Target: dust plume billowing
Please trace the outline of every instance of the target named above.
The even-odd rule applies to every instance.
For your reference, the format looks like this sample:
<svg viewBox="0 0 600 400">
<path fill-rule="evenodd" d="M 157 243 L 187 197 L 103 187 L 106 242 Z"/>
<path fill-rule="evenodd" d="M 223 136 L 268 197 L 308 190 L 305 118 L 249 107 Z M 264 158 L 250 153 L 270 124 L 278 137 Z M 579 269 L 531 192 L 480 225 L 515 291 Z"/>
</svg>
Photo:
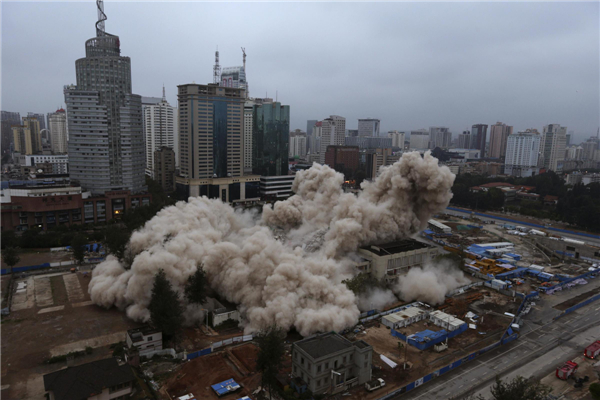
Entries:
<svg viewBox="0 0 600 400">
<path fill-rule="evenodd" d="M 433 262 L 422 267 L 411 268 L 405 276 L 400 277 L 399 281 L 394 290 L 403 301 L 411 301 L 415 300 L 425 302 L 434 305 L 443 303 L 445 299 L 445 295 L 452 290 L 470 283 L 470 281 L 451 261 L 445 260 L 437 262 Z"/>
<path fill-rule="evenodd" d="M 375 288 L 367 289 L 365 293 L 361 293 L 358 298 L 358 304 L 359 310 L 363 312 L 373 310 L 384 310 L 388 306 L 397 302 L 398 302 L 398 299 L 390 289 Z"/>
<path fill-rule="evenodd" d="M 116 306 L 125 310 L 130 318 L 141 321 L 149 321 L 148 307 L 154 275 L 162 268 L 175 289 L 181 294 L 188 277 L 202 264 L 212 289 L 229 301 L 238 304 L 246 332 L 253 332 L 274 323 L 287 330 L 294 327 L 304 336 L 318 331 L 341 330 L 356 323 L 359 314 L 358 299 L 341 281 L 354 275 L 355 252 L 359 246 L 389 241 L 410 236 L 424 228 L 431 215 L 445 208 L 450 200 L 454 175 L 428 152 L 422 158 L 417 152 L 404 154 L 394 165 L 382 168 L 379 176 L 374 182 L 362 184 L 363 191 L 358 195 L 342 192 L 343 175 L 326 166 L 314 164 L 312 168 L 297 173 L 293 186 L 295 195 L 272 206 L 265 206 L 261 216 L 256 212 L 236 210 L 217 199 L 193 198 L 162 210 L 142 228 L 134 233 L 128 245 L 135 257 L 129 271 L 115 258 L 110 256 L 94 270 L 89 290 L 93 302 L 106 307 Z M 186 323 L 200 322 L 204 313 L 187 305 Z"/>
</svg>

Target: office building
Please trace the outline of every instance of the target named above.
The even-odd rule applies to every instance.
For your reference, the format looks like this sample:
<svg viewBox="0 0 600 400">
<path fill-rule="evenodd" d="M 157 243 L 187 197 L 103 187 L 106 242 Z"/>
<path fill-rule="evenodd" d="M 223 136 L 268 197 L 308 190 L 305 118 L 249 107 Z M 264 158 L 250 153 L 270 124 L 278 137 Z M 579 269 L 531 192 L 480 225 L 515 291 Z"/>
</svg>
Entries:
<svg viewBox="0 0 600 400">
<path fill-rule="evenodd" d="M 507 139 L 504 174 L 522 177 L 528 177 L 534 175 L 539 171 L 538 164 L 538 158 L 540 153 L 541 137 L 537 132 L 527 131 L 509 135 Z"/>
<path fill-rule="evenodd" d="M 570 146 L 572 147 L 568 147 L 565 151 L 565 160 L 582 160 L 583 158 L 583 147 L 581 146 Z"/>
<path fill-rule="evenodd" d="M 359 168 L 359 146 L 328 146 L 325 155 L 325 164 L 326 164 L 337 171 L 343 173 L 348 177 L 352 176 Z"/>
<path fill-rule="evenodd" d="M 475 149 L 480 150 L 481 158 L 486 158 L 486 143 L 487 129 L 488 125 L 482 124 L 476 124 L 472 126 L 470 141 L 470 149 Z"/>
<path fill-rule="evenodd" d="M 372 149 L 366 150 L 365 155 L 365 171 L 367 179 L 375 179 L 379 173 L 382 166 L 390 165 L 399 158 L 398 156 L 394 157 L 392 154 L 392 148 L 379 148 L 377 149 Z"/>
<path fill-rule="evenodd" d="M 288 157 L 289 151 L 289 138 L 290 106 L 283 105 L 279 102 L 270 102 L 272 103 L 255 104 L 253 111 L 253 174 L 265 176 L 274 176 L 287 175 L 289 171 Z"/>
<path fill-rule="evenodd" d="M 153 156 L 154 167 L 153 170 L 153 179 L 158 182 L 165 192 L 171 192 L 175 190 L 176 155 L 172 147 L 162 146 L 155 150 Z"/>
<path fill-rule="evenodd" d="M 600 161 L 598 158 L 598 151 L 600 148 L 600 141 L 598 137 L 590 137 L 589 139 L 581 143 L 582 151 L 582 159 L 585 160 Z"/>
<path fill-rule="evenodd" d="M 344 117 L 333 115 L 321 121 L 321 132 L 320 155 L 319 159 L 321 164 L 325 164 L 325 154 L 328 146 L 332 145 L 339 146 L 343 146 L 345 143 L 345 129 L 346 122 Z"/>
<path fill-rule="evenodd" d="M 0 118 L 0 137 L 1 149 L 2 155 L 11 151 L 11 147 L 14 142 L 12 126 L 16 125 L 20 125 L 21 120 L 20 115 L 18 112 L 1 111 Z"/>
<path fill-rule="evenodd" d="M 28 113 L 27 117 L 31 119 L 32 118 L 37 120 L 39 124 L 39 127 L 40 131 L 47 128 L 46 120 L 46 116 L 43 114 L 28 112 Z"/>
<path fill-rule="evenodd" d="M 242 153 L 243 163 L 243 174 L 248 175 L 252 174 L 252 141 L 253 119 L 253 109 L 254 103 L 251 98 L 245 102 L 244 106 L 243 133 L 243 149 Z"/>
<path fill-rule="evenodd" d="M 393 139 L 390 137 L 345 137 L 345 146 L 358 146 L 362 150 L 367 149 L 388 148 L 392 148 Z"/>
<path fill-rule="evenodd" d="M 293 132 L 290 132 L 289 143 L 289 157 L 292 158 L 298 157 L 299 158 L 305 158 L 307 153 L 307 148 L 306 144 L 307 138 L 306 133 L 298 129 Z"/>
<path fill-rule="evenodd" d="M 388 243 L 363 247 L 358 250 L 360 256 L 369 261 L 356 266 L 363 272 L 367 272 L 376 279 L 381 281 L 385 280 L 386 282 L 395 281 L 404 273 L 414 267 L 420 267 L 429 263 L 437 256 L 438 252 L 437 248 L 422 242 L 412 239 L 406 239 Z"/>
<path fill-rule="evenodd" d="M 220 86 L 231 88 L 237 88 L 244 89 L 246 95 L 248 88 L 248 84 L 246 78 L 245 66 L 237 66 L 235 67 L 227 67 L 223 68 L 220 77 Z"/>
<path fill-rule="evenodd" d="M 574 136 L 574 132 L 572 129 L 571 132 L 570 130 L 566 136 L 566 141 L 565 146 L 568 147 L 571 145 L 571 141 Z"/>
<path fill-rule="evenodd" d="M 358 129 L 354 130 L 355 129 L 347 129 L 346 132 L 346 137 L 357 137 L 359 136 L 359 132 Z"/>
<path fill-rule="evenodd" d="M 498 122 L 495 124 L 490 126 L 490 130 L 489 151 L 488 157 L 493 158 L 499 158 L 504 159 L 506 154 L 506 147 L 509 134 L 510 136 L 513 132 L 513 127 L 500 122 Z"/>
<path fill-rule="evenodd" d="M 63 154 L 67 153 L 68 149 L 68 144 L 67 123 L 65 110 L 61 108 L 54 113 L 48 114 L 48 122 L 50 129 L 50 134 L 51 138 L 50 140 L 52 152 L 55 154 Z"/>
<path fill-rule="evenodd" d="M 391 147 L 396 147 L 402 149 L 404 149 L 405 138 L 405 134 L 406 133 L 395 130 L 393 131 L 388 131 L 388 137 L 392 139 Z"/>
<path fill-rule="evenodd" d="M 437 147 L 444 149 L 448 149 L 450 147 L 452 139 L 452 134 L 447 127 L 429 127 L 429 148 L 434 149 Z"/>
<path fill-rule="evenodd" d="M 29 155 L 42 153 L 42 145 L 41 136 L 38 119 L 33 117 L 23 117 L 23 125 L 14 126 L 12 127 L 13 137 L 14 151 L 23 154 Z"/>
<path fill-rule="evenodd" d="M 292 346 L 292 384 L 297 387 L 306 386 L 313 394 L 318 395 L 326 393 L 333 394 L 345 391 L 354 386 L 363 385 L 371 379 L 373 350 L 371 346 L 362 340 L 351 342 L 342 336 L 334 332 L 329 332 L 310 337 L 296 342 Z"/>
<path fill-rule="evenodd" d="M 155 169 L 154 155 L 156 151 L 163 147 L 172 148 L 176 158 L 177 156 L 178 137 L 177 132 L 177 109 L 169 104 L 166 99 L 164 86 L 163 89 L 163 96 L 158 103 L 144 103 L 144 100 L 149 98 L 142 97 L 144 125 L 143 123 L 146 151 L 146 174 L 154 179 L 158 179 L 154 173 Z M 175 165 L 177 165 L 177 159 L 175 159 Z"/>
<path fill-rule="evenodd" d="M 41 155 L 18 155 L 15 160 L 21 167 L 31 167 L 30 170 L 42 169 L 49 164 L 50 167 L 47 173 L 56 174 L 68 174 L 68 154 L 55 154 L 53 155 L 47 154 Z"/>
<path fill-rule="evenodd" d="M 367 118 L 369 119 L 358 119 L 358 137 L 378 137 L 380 133 L 380 119 Z"/>
<path fill-rule="evenodd" d="M 180 167 L 179 174 L 175 179 L 177 191 L 183 196 L 190 197 L 207 196 L 211 198 L 218 198 L 225 202 L 237 202 L 253 198 L 259 198 L 258 186 L 260 177 L 254 175 L 244 176 L 242 158 L 243 142 L 243 117 L 246 98 L 244 89 L 223 87 L 216 84 L 201 85 L 197 84 L 178 85 L 178 96 L 179 112 L 178 125 L 180 154 L 179 159 Z M 287 167 L 287 147 L 285 157 Z"/>
<path fill-rule="evenodd" d="M 411 150 L 425 149 L 429 149 L 430 136 L 428 131 L 424 129 L 419 130 L 411 131 L 410 142 L 410 146 L 409 144 Z"/>
<path fill-rule="evenodd" d="M 463 131 L 463 133 L 458 135 L 458 148 L 463 149 L 470 149 L 470 138 L 471 136 L 469 131 Z"/>
<path fill-rule="evenodd" d="M 309 138 L 310 140 L 309 152 L 311 156 L 311 162 L 315 161 L 316 162 L 320 162 L 321 141 L 322 133 L 322 121 L 317 121 L 313 127 L 312 134 Z"/>
<path fill-rule="evenodd" d="M 541 140 L 539 165 L 549 170 L 557 171 L 559 162 L 564 160 L 566 137 L 566 127 L 562 127 L 558 124 L 551 124 L 544 126 Z"/>
<path fill-rule="evenodd" d="M 294 175 L 285 175 L 281 176 L 260 176 L 260 196 L 262 200 L 271 201 L 285 200 L 292 195 L 292 188 L 295 177 Z"/>
<path fill-rule="evenodd" d="M 48 153 L 52 152 L 51 145 L 50 129 L 43 129 L 41 130 L 40 131 L 40 136 L 42 144 L 42 153 Z"/>
<path fill-rule="evenodd" d="M 41 184 L 32 186 L 18 185 L 12 185 L 8 188 L 3 189 L 0 198 L 2 205 L 1 225 L 3 231 L 10 230 L 24 230 L 36 228 L 47 229 L 62 225 L 68 225 L 105 222 L 114 218 L 118 218 L 128 209 L 150 204 L 151 197 L 149 193 L 132 195 L 130 191 L 114 191 L 95 196 L 78 186 L 72 186 L 68 184 L 52 185 Z"/>
<path fill-rule="evenodd" d="M 86 41 L 86 56 L 76 61 L 77 85 L 67 85 L 64 90 L 67 113 L 67 124 L 69 137 L 68 146 L 71 179 L 94 194 L 101 194 L 108 191 L 125 190 L 135 193 L 145 192 L 145 156 L 142 115 L 141 96 L 131 93 L 131 59 L 120 55 L 120 38 L 104 31 L 104 20 L 96 24 L 96 37 Z M 99 15 L 104 15 L 101 2 L 98 2 Z"/>
</svg>

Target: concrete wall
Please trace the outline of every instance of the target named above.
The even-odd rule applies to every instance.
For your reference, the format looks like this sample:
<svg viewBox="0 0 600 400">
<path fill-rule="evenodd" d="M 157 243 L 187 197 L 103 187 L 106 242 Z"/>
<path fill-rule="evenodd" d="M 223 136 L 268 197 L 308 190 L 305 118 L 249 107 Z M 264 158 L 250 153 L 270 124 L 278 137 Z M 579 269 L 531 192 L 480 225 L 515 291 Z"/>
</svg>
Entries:
<svg viewBox="0 0 600 400">
<path fill-rule="evenodd" d="M 595 248 L 584 244 L 584 245 L 568 242 L 560 240 L 556 240 L 545 237 L 535 236 L 536 241 L 552 251 L 553 253 L 561 258 L 566 259 L 572 258 L 573 259 L 591 262 L 600 262 L 600 252 Z M 585 237 L 580 240 L 585 242 Z"/>
</svg>

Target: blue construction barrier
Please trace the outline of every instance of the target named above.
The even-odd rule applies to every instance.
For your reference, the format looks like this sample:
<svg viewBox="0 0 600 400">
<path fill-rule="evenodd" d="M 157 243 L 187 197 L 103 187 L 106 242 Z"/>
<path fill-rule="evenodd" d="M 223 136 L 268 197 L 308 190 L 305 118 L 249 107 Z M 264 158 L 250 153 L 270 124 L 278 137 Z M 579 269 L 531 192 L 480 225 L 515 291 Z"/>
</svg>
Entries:
<svg viewBox="0 0 600 400">
<path fill-rule="evenodd" d="M 596 278 L 597 271 L 589 271 L 581 275 L 574 277 L 567 278 L 562 276 L 556 276 L 560 282 L 560 283 L 551 287 L 543 288 L 541 288 L 541 290 L 546 291 L 548 291 L 564 285 L 578 279 L 592 278 Z"/>
<path fill-rule="evenodd" d="M 578 309 L 591 303 L 600 299 L 600 294 L 598 294 L 584 301 L 565 310 L 559 315 L 554 318 L 554 320 L 561 318 L 561 317 Z"/>
<path fill-rule="evenodd" d="M 448 210 L 456 211 L 461 213 L 470 214 L 472 213 L 476 215 L 515 223 L 518 225 L 525 225 L 540 228 L 557 232 L 565 233 L 598 239 L 600 239 L 599 235 L 590 234 L 586 233 L 578 232 L 557 228 L 549 227 L 547 228 L 543 225 L 536 224 L 528 222 L 519 221 L 508 218 L 496 216 L 478 212 L 473 212 L 468 210 L 464 210 L 452 207 L 447 207 Z"/>
<path fill-rule="evenodd" d="M 202 356 L 209 354 L 213 351 L 212 350 L 211 348 L 207 348 L 202 350 L 187 354 L 187 359 L 189 360 Z"/>
<path fill-rule="evenodd" d="M 14 267 L 12 270 L 13 273 L 26 272 L 24 271 L 36 270 L 45 268 L 49 268 L 51 267 L 50 263 L 45 263 L 43 264 L 30 266 Z M 8 274 L 10 270 L 8 269 L 1 269 L 0 274 L 3 275 Z"/>
</svg>

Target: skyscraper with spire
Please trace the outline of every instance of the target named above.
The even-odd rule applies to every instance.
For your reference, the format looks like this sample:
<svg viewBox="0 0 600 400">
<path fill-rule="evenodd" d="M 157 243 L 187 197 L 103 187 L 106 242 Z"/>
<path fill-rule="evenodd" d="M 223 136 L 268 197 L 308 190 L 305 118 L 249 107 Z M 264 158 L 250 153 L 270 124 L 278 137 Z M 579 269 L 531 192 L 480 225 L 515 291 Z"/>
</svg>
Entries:
<svg viewBox="0 0 600 400">
<path fill-rule="evenodd" d="M 67 111 L 67 122 L 69 138 L 68 147 L 71 181 L 77 181 L 85 189 L 97 194 L 117 190 L 129 190 L 133 193 L 146 191 L 144 172 L 145 162 L 144 139 L 142 125 L 142 115 L 141 96 L 132 94 L 131 83 L 131 62 L 129 57 L 121 56 L 119 37 L 105 32 L 105 24 L 106 16 L 103 9 L 103 0 L 97 0 L 98 18 L 96 25 L 96 36 L 86 41 L 86 57 L 76 60 L 76 72 L 77 84 L 66 86 L 64 92 Z"/>
<path fill-rule="evenodd" d="M 176 165 L 178 160 L 177 109 L 169 104 L 166 99 L 165 89 L 163 84 L 163 96 L 158 102 L 148 101 L 146 97 L 142 98 L 143 107 L 145 146 L 146 144 L 146 174 L 155 180 L 154 163 L 155 151 L 163 147 L 167 147 L 173 149 L 175 153 Z"/>
</svg>

